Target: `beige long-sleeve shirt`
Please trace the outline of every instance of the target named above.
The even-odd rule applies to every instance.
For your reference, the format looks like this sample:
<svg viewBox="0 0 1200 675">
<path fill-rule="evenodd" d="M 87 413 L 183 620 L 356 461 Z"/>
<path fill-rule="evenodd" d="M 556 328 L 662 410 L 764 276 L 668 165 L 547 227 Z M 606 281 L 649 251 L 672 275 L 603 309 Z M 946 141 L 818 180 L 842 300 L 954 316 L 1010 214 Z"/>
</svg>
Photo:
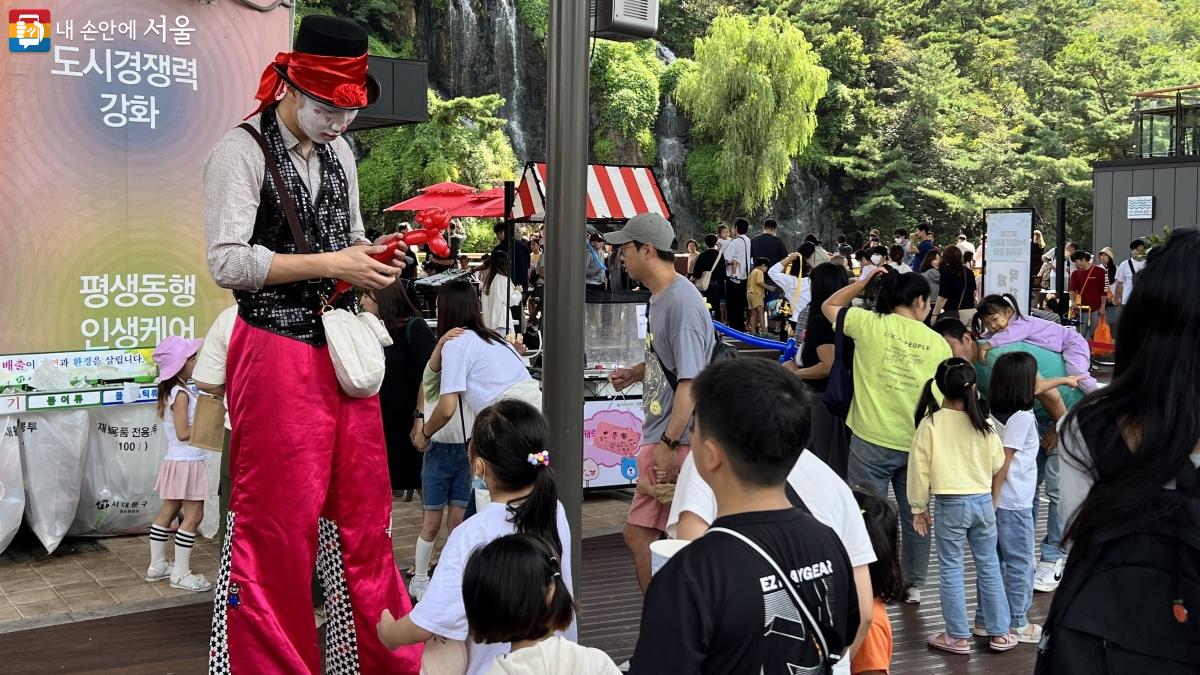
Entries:
<svg viewBox="0 0 1200 675">
<path fill-rule="evenodd" d="M 263 182 L 266 178 L 266 162 L 260 146 L 245 130 L 234 128 L 225 134 L 211 152 L 204 169 L 204 196 L 203 217 L 206 233 L 207 259 L 210 272 L 217 284 L 225 288 L 254 291 L 262 288 L 269 272 L 274 252 L 262 246 L 249 244 L 253 233 Z M 355 158 L 348 141 L 341 137 L 333 140 L 332 147 L 347 178 L 351 225 L 350 240 L 367 242 L 359 204 L 359 193 Z M 301 153 L 299 140 L 281 120 L 279 127 L 290 158 L 315 205 L 321 185 L 321 166 L 315 148 L 306 156 Z M 257 129 L 261 129 L 261 114 L 246 121 Z"/>
</svg>

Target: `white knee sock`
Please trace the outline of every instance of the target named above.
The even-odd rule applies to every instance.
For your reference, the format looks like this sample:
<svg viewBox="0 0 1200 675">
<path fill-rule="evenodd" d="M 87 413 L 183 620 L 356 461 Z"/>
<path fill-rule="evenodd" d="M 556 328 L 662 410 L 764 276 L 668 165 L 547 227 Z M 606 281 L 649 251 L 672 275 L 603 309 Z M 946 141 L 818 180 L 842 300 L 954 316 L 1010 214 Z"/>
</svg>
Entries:
<svg viewBox="0 0 1200 675">
<path fill-rule="evenodd" d="M 165 563 L 165 555 L 166 543 L 169 537 L 169 531 L 152 523 L 150 530 L 150 565 L 153 566 L 160 563 Z"/>
<path fill-rule="evenodd" d="M 195 539 L 195 533 L 180 529 L 176 531 L 175 542 L 175 556 L 173 577 L 180 578 L 186 576 L 191 572 L 190 567 L 190 559 Z"/>
<path fill-rule="evenodd" d="M 417 537 L 415 549 L 415 576 L 424 577 L 428 576 L 430 561 L 434 548 L 434 542 L 424 540 L 421 536 Z"/>
</svg>

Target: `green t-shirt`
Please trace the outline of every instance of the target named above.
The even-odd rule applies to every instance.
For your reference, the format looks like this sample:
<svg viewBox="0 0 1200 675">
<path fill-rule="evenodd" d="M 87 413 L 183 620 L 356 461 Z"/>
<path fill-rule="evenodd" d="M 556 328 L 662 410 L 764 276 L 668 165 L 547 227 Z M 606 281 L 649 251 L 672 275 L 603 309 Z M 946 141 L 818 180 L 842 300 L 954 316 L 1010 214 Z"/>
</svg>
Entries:
<svg viewBox="0 0 1200 675">
<path fill-rule="evenodd" d="M 846 422 L 857 436 L 870 443 L 899 451 L 909 452 L 915 431 L 915 410 L 925 383 L 934 376 L 939 363 L 953 356 L 947 341 L 923 323 L 894 314 L 882 315 L 859 308 L 849 308 L 845 320 L 845 334 L 856 341 L 853 367 L 854 395 Z"/>
<path fill-rule="evenodd" d="M 1035 358 L 1039 375 L 1044 379 L 1064 377 L 1068 375 L 1062 354 L 1023 342 L 1019 342 L 991 349 L 987 355 L 987 362 L 976 362 L 977 386 L 981 395 L 986 397 L 990 382 L 992 368 L 1000 357 L 1007 353 L 1022 352 L 1030 354 Z M 1058 390 L 1063 400 L 1065 407 L 1069 410 L 1084 397 L 1084 393 L 1078 389 L 1067 386 L 1059 386 Z M 1035 399 L 1034 406 L 1035 416 L 1040 424 L 1049 424 L 1052 420 L 1040 402 Z"/>
</svg>

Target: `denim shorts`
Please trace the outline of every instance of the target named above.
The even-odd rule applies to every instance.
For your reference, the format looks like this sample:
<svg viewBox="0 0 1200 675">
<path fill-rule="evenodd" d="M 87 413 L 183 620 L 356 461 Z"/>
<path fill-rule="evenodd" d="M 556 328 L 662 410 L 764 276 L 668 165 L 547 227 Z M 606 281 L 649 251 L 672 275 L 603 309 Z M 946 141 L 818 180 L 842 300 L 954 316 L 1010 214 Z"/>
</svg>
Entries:
<svg viewBox="0 0 1200 675">
<path fill-rule="evenodd" d="M 444 509 L 448 505 L 460 508 L 466 508 L 470 496 L 471 476 L 469 470 L 466 443 L 441 443 L 433 442 L 423 457 L 422 478 L 423 506 L 425 510 L 435 511 Z"/>
</svg>

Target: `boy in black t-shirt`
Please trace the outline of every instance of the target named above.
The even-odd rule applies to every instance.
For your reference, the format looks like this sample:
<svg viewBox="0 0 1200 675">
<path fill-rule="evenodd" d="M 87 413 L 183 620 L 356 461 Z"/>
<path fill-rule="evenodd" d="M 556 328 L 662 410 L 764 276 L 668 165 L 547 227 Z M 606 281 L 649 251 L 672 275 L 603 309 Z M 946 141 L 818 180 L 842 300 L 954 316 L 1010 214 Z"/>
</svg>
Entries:
<svg viewBox="0 0 1200 675">
<path fill-rule="evenodd" d="M 810 430 L 810 395 L 801 382 L 776 364 L 764 359 L 735 359 L 712 363 L 692 384 L 696 415 L 691 451 L 699 474 L 714 489 L 719 513 L 712 527 L 728 529 L 750 540 L 760 551 L 734 534 L 711 531 L 681 550 L 654 576 L 646 594 L 639 637 L 631 665 L 631 673 L 796 674 L 832 673 L 833 662 L 852 642 L 859 618 L 852 568 L 841 542 L 832 530 L 792 504 L 786 491 L 786 477 L 806 444 Z M 741 401 L 741 406 L 728 406 L 729 400 Z M 795 602 L 793 592 L 801 597 L 802 607 Z M 788 576 L 782 580 L 775 567 Z"/>
</svg>

